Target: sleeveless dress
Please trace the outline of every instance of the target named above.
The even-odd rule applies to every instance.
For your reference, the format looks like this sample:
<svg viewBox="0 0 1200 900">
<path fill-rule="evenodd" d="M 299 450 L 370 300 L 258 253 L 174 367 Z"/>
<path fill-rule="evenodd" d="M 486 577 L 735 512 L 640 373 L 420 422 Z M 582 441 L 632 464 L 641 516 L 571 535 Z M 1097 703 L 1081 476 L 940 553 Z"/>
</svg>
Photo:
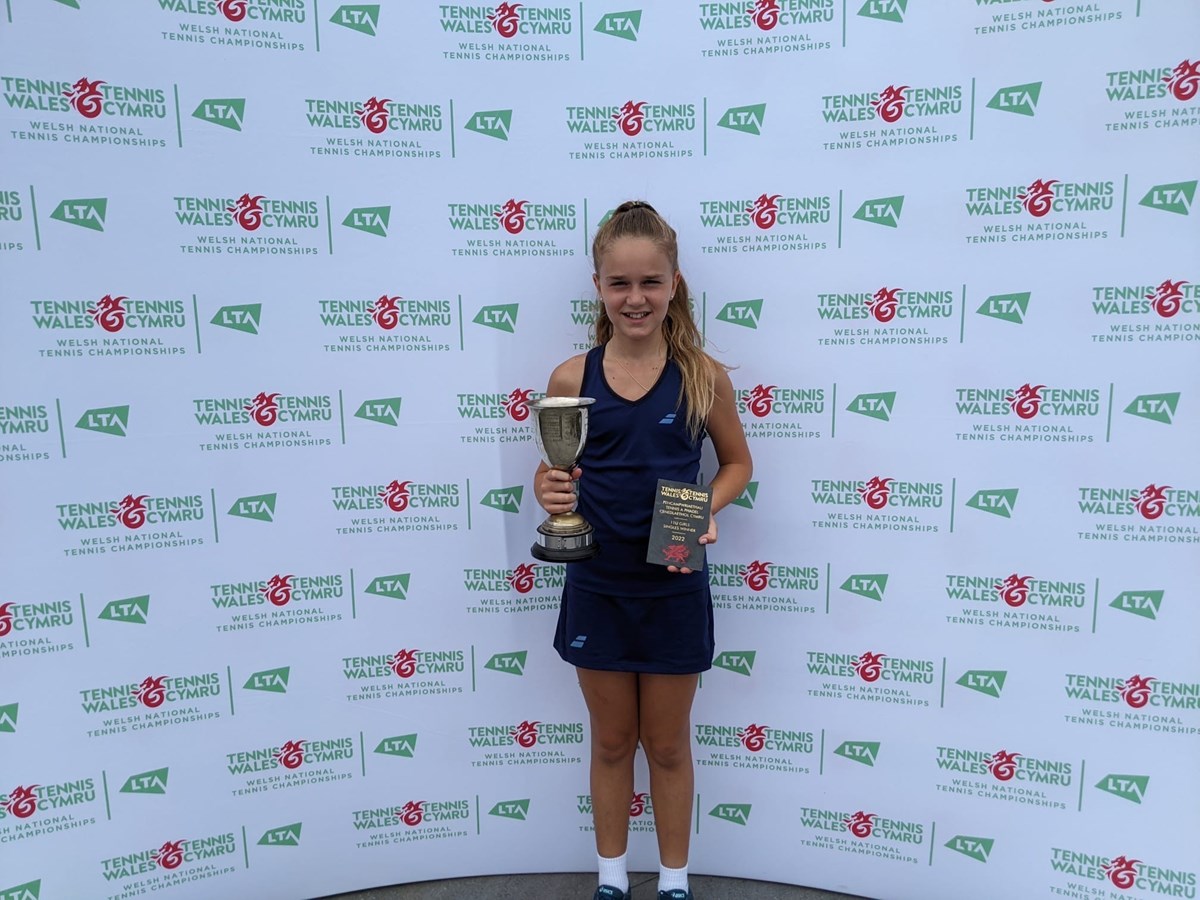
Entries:
<svg viewBox="0 0 1200 900">
<path fill-rule="evenodd" d="M 579 486 L 578 511 L 592 524 L 601 553 L 587 561 L 568 563 L 554 646 L 563 660 L 581 668 L 666 674 L 689 674 L 711 669 L 714 645 L 712 605 L 706 568 L 684 576 L 645 561 L 658 478 L 695 484 L 698 476 L 703 433 L 693 440 L 688 433 L 685 408 L 679 403 L 682 376 L 673 359 L 668 358 L 658 380 L 644 396 L 632 402 L 613 392 L 603 373 L 604 347 L 596 347 L 587 353 L 580 395 L 596 399 L 589 411 L 587 442 L 579 464 L 583 471 Z"/>
</svg>

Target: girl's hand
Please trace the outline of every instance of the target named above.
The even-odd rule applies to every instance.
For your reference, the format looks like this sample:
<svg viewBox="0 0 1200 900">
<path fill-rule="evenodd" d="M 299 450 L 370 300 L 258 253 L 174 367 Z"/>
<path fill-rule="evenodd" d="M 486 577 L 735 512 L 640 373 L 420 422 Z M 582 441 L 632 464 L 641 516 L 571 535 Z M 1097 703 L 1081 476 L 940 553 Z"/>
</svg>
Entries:
<svg viewBox="0 0 1200 900">
<path fill-rule="evenodd" d="M 538 502 L 550 515 L 571 512 L 575 507 L 577 499 L 573 484 L 582 476 L 582 470 L 577 467 L 570 473 L 558 469 L 546 468 L 535 484 L 535 490 Z"/>
<path fill-rule="evenodd" d="M 715 518 L 711 513 L 708 530 L 705 534 L 700 536 L 699 541 L 700 545 L 709 545 L 715 543 L 718 538 L 718 532 Z M 686 567 L 667 566 L 669 572 L 684 574 L 691 574 L 693 570 Z"/>
</svg>

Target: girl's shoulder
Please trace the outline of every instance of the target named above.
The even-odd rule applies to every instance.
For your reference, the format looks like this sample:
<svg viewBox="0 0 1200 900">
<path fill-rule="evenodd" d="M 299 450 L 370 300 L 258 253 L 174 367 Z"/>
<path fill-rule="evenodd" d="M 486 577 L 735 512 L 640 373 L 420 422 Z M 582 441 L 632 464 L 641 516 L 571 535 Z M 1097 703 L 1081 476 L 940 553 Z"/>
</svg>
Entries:
<svg viewBox="0 0 1200 900">
<path fill-rule="evenodd" d="M 584 373 L 587 354 L 583 353 L 573 356 L 557 366 L 551 373 L 547 392 L 547 396 L 578 396 L 582 387 Z"/>
</svg>

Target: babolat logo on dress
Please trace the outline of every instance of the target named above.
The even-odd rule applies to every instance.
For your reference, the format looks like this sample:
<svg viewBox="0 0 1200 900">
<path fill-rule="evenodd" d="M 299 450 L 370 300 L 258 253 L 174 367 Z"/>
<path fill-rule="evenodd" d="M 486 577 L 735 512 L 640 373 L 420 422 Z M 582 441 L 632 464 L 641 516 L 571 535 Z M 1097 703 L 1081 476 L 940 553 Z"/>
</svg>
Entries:
<svg viewBox="0 0 1200 900">
<path fill-rule="evenodd" d="M 1054 892 L 1066 894 L 1073 891 L 1086 891 L 1089 896 L 1119 897 L 1132 889 L 1139 891 L 1138 897 L 1162 896 L 1194 898 L 1200 876 L 1196 870 L 1171 868 L 1131 858 L 1132 853 L 1115 856 L 1056 847 L 1050 847 L 1050 871 L 1069 877 L 1050 889 Z M 1098 882 L 1096 887 L 1080 885 L 1079 880 Z"/>
<path fill-rule="evenodd" d="M 458 328 L 461 312 L 449 298 L 409 298 L 385 293 L 374 299 L 318 299 L 318 314 L 322 331 L 329 337 L 321 344 L 325 353 L 372 352 L 422 353 L 453 351 L 458 337 Z"/>
<path fill-rule="evenodd" d="M 35 656 L 75 650 L 74 638 L 77 625 L 74 600 L 56 600 L 39 602 L 26 602 L 14 601 L 0 602 L 0 659 Z M 77 624 L 83 627 L 82 616 Z"/>
<path fill-rule="evenodd" d="M 655 830 L 653 804 L 650 792 L 635 791 L 632 796 L 629 809 L 628 832 L 653 834 Z M 580 817 L 579 831 L 594 832 L 593 809 L 592 796 L 588 795 L 576 795 L 576 809 Z"/>
<path fill-rule="evenodd" d="M 310 132 L 319 142 L 309 145 L 310 154 L 314 156 L 407 159 L 428 159 L 451 155 L 451 141 L 442 106 L 439 102 L 392 99 L 400 92 L 388 91 L 374 94 L 368 98 L 305 98 L 305 116 Z"/>
<path fill-rule="evenodd" d="M 528 719 L 518 722 L 467 726 L 467 743 L 473 752 L 472 767 L 580 765 L 583 760 L 580 751 L 584 742 L 584 726 L 582 722 L 552 722 Z"/>
<path fill-rule="evenodd" d="M 0 791 L 0 841 L 7 844 L 45 834 L 62 832 L 92 825 L 99 820 L 109 818 L 105 811 L 103 795 L 98 793 L 94 777 L 82 777 L 58 783 L 35 782 L 17 785 L 6 792 Z"/>
<path fill-rule="evenodd" d="M 104 145 L 126 148 L 165 148 L 173 135 L 167 119 L 175 104 L 168 101 L 169 87 L 124 85 L 84 76 L 74 80 L 51 80 L 1 75 L 6 109 L 29 113 L 37 118 L 15 120 L 20 127 L 8 129 L 13 140 L 25 142 L 61 142 L 69 144 Z"/>
<path fill-rule="evenodd" d="M 128 896 L 192 883 L 234 873 L 238 870 L 238 843 L 233 832 L 201 837 L 168 841 L 155 848 L 127 853 L 100 860 L 100 871 L 110 888 Z"/>
<path fill-rule="evenodd" d="M 186 675 L 150 675 L 139 681 L 83 689 L 79 690 L 81 711 L 96 725 L 86 733 L 92 738 L 219 719 L 225 706 L 220 673 L 213 671 Z"/>
<path fill-rule="evenodd" d="M 832 198 L 828 195 L 790 196 L 764 193 L 756 197 L 707 199 L 700 201 L 700 223 L 714 243 L 701 244 L 702 253 L 761 253 L 823 250 L 837 243 L 837 221 L 832 218 Z"/>
<path fill-rule="evenodd" d="M 748 437 L 770 439 L 820 439 L 823 435 L 820 426 L 827 414 L 826 389 L 822 387 L 793 387 L 761 384 L 735 392 L 735 403 Z"/>
<path fill-rule="evenodd" d="M 1111 402 L 1101 402 L 1104 393 L 1100 387 L 1058 386 L 1026 382 L 1020 386 L 1000 387 L 988 386 L 960 387 L 955 389 L 955 436 L 958 441 L 994 441 L 1024 443 L 1089 443 L 1106 440 L 1106 419 L 1111 413 Z"/>
<path fill-rule="evenodd" d="M 1119 201 L 1118 182 L 1110 179 L 1081 182 L 1040 177 L 1027 184 L 966 187 L 964 209 L 969 220 L 979 220 L 982 229 L 964 235 L 968 244 L 1090 241 L 1109 238 L 1110 233 L 1119 231 L 1125 203 Z"/>
<path fill-rule="evenodd" d="M 896 657 L 884 653 L 867 651 L 857 654 L 809 650 L 807 654 L 806 668 L 811 680 L 820 684 L 807 690 L 808 696 L 841 700 L 845 699 L 907 706 L 929 707 L 937 705 L 936 670 L 934 660 Z"/>
<path fill-rule="evenodd" d="M 799 565 L 758 559 L 747 562 L 723 563 L 709 561 L 708 568 L 714 608 L 759 612 L 779 612 L 813 614 L 817 612 L 815 597 L 822 585 L 819 567 L 812 565 Z"/>
<path fill-rule="evenodd" d="M 964 112 L 964 86 L 960 84 L 914 85 L 895 82 L 874 91 L 823 95 L 821 99 L 821 114 L 825 125 L 823 148 L 836 151 L 948 143 L 968 139 L 969 111 Z"/>
<path fill-rule="evenodd" d="M 225 766 L 234 786 L 229 790 L 233 796 L 243 796 L 317 784 L 353 780 L 358 769 L 354 736 L 338 736 L 319 738 L 290 739 L 282 743 L 225 753 Z"/>
<path fill-rule="evenodd" d="M 936 764 L 940 772 L 935 787 L 940 792 L 1002 801 L 1037 808 L 1066 810 L 1079 793 L 1074 786 L 1076 763 L 1040 758 L 1004 749 L 991 752 L 970 748 L 938 746 L 936 750 Z"/>
<path fill-rule="evenodd" d="M 419 841 L 453 839 L 469 836 L 468 826 L 472 817 L 472 804 L 470 798 L 437 800 L 411 800 L 387 806 L 355 810 L 351 814 L 354 829 L 362 834 L 362 839 L 355 842 L 356 849 L 367 849 Z"/>
<path fill-rule="evenodd" d="M 799 811 L 799 824 L 805 830 L 796 842 L 802 846 L 854 855 L 868 856 L 893 862 L 919 864 L 924 853 L 918 854 L 917 850 L 925 841 L 925 825 L 919 822 L 894 819 L 873 812 L 801 807 Z"/>
<path fill-rule="evenodd" d="M 1186 58 L 1174 65 L 1111 71 L 1105 73 L 1105 89 L 1110 107 L 1122 117 L 1104 124 L 1107 132 L 1135 130 L 1193 128 L 1200 125 L 1200 57 L 1193 61 Z"/>
<path fill-rule="evenodd" d="M 47 405 L 39 403 L 8 405 L 0 403 L 0 463 L 11 463 L 49 460 L 53 454 L 62 450 L 56 450 Z"/>
<path fill-rule="evenodd" d="M 568 157 L 573 160 L 612 159 L 654 159 L 687 158 L 704 155 L 703 133 L 696 114 L 700 104 L 683 98 L 643 99 L 635 97 L 616 104 L 603 105 L 570 105 L 565 108 L 565 126 L 572 139 L 568 146 Z"/>
<path fill-rule="evenodd" d="M 1084 5 L 1043 6 L 1044 0 L 1015 0 L 1026 8 L 1019 7 L 1011 0 L 975 0 L 979 14 L 972 32 L 976 35 L 1024 34 L 1043 32 L 1048 29 L 1106 24 L 1124 24 L 1132 13 L 1129 3 L 1122 0 L 1101 0 Z M 1006 10 L 1002 12 L 993 12 L 993 8 Z"/>
<path fill-rule="evenodd" d="M 463 568 L 463 587 L 467 594 L 467 612 L 476 615 L 557 610 L 560 604 L 562 591 L 565 581 L 565 566 L 561 564 L 522 563 L 511 569 L 495 568 Z"/>
<path fill-rule="evenodd" d="M 745 0 L 745 2 L 703 2 L 698 4 L 698 22 L 704 36 L 700 49 L 701 57 L 708 58 L 743 55 L 757 57 L 768 55 L 798 53 L 830 49 L 840 37 L 836 21 L 838 6 L 833 0 Z"/>
<path fill-rule="evenodd" d="M 563 257 L 576 255 L 580 226 L 577 204 L 570 202 L 545 202 L 512 197 L 502 202 L 451 202 L 447 204 L 447 222 L 453 238 L 461 234 L 465 239 L 450 248 L 451 254 L 457 257 L 480 256 L 503 257 Z"/>
<path fill-rule="evenodd" d="M 210 585 L 209 596 L 213 607 L 222 612 L 223 622 L 215 626 L 218 632 L 224 632 L 341 621 L 346 593 L 346 578 L 340 573 L 313 574 L 309 575 L 279 573 L 265 580 L 214 584 Z"/>
<path fill-rule="evenodd" d="M 792 774 L 811 774 L 816 756 L 814 732 L 810 730 L 769 725 L 765 723 L 752 722 L 745 725 L 696 723 L 693 727 L 694 738 L 699 750 L 696 760 L 697 765 L 709 768 L 740 769 L 781 772 Z"/>
<path fill-rule="evenodd" d="M 223 48 L 239 48 L 262 51 L 304 52 L 306 48 L 304 41 L 312 32 L 312 24 L 308 19 L 307 0 L 157 0 L 163 14 L 179 14 L 174 29 L 161 31 L 163 40 Z"/>
<path fill-rule="evenodd" d="M 200 494 L 182 495 L 155 495 L 130 493 L 120 499 L 75 501 L 55 504 L 59 529 L 66 534 L 81 534 L 76 544 L 62 547 L 65 556 L 79 556 L 179 548 L 204 545 L 208 531 L 204 498 Z M 109 534 L 94 534 L 94 532 L 116 532 Z"/>
<path fill-rule="evenodd" d="M 275 197 L 247 192 L 240 195 L 216 196 L 173 196 L 171 203 L 176 224 L 186 233 L 179 245 L 180 252 L 186 254 L 240 254 L 264 256 L 319 256 L 322 219 L 319 202 L 314 199 Z"/>
<path fill-rule="evenodd" d="M 1076 504 L 1080 515 L 1132 521 L 1095 521 L 1091 529 L 1077 532 L 1079 540 L 1094 541 L 1161 543 L 1184 546 L 1200 543 L 1200 489 L 1151 482 L 1143 487 L 1083 486 L 1077 488 Z"/>
<path fill-rule="evenodd" d="M 1088 629 L 1089 621 L 1094 610 L 1093 585 L 1090 581 L 1048 578 L 1014 572 L 1006 575 L 946 574 L 945 579 L 945 597 L 954 607 L 945 617 L 948 624 L 959 626 L 1038 631 L 1049 633 L 1079 633 Z"/>
<path fill-rule="evenodd" d="M 335 400 L 330 394 L 295 395 L 278 392 L 260 391 L 236 396 L 196 398 L 191 401 L 193 419 L 205 434 L 198 447 L 205 452 L 330 446 L 339 441 L 339 423 L 334 421 Z M 240 431 L 231 429 L 244 428 L 251 430 Z"/>
<path fill-rule="evenodd" d="M 1091 307 L 1097 324 L 1103 323 L 1109 330 L 1091 334 L 1092 343 L 1168 343 L 1195 342 L 1200 340 L 1200 283 L 1168 277 L 1158 284 L 1101 285 L 1092 287 Z"/>
<path fill-rule="evenodd" d="M 397 479 L 385 483 L 337 485 L 331 487 L 333 509 L 340 514 L 334 521 L 337 534 L 367 534 L 374 533 L 454 531 L 467 529 L 469 513 L 466 509 L 466 486 L 456 483 L 437 483 Z M 383 515 L 362 515 L 377 512 Z"/>
<path fill-rule="evenodd" d="M 460 435 L 460 441 L 465 444 L 525 443 L 533 441 L 530 403 L 546 396 L 542 392 L 529 388 L 515 387 L 507 393 L 460 393 L 456 395 L 456 407 L 460 421 L 468 426 Z"/>
<path fill-rule="evenodd" d="M 354 692 L 346 695 L 347 702 L 355 702 L 406 697 L 458 694 L 473 691 L 472 672 L 468 670 L 467 659 L 470 651 L 459 649 L 429 649 L 403 648 L 395 651 L 343 657 L 341 661 L 344 678 Z"/>
<path fill-rule="evenodd" d="M 581 57 L 582 50 L 576 6 L 501 2 L 497 4 L 481 5 L 439 4 L 439 23 L 444 36 L 440 44 L 443 58 L 453 61 L 504 61 L 521 63 L 566 62 Z"/>
<path fill-rule="evenodd" d="M 1200 683 L 1173 681 L 1135 673 L 1126 677 L 1073 673 L 1065 673 L 1063 689 L 1070 711 L 1064 717 L 1071 725 L 1117 729 L 1194 739 L 1200 736 Z"/>
<path fill-rule="evenodd" d="M 30 300 L 30 320 L 34 329 L 33 347 L 42 358 L 86 358 L 183 356 L 199 348 L 193 341 L 194 324 L 183 301 L 174 299 L 135 299 L 114 292 L 92 300 Z"/>
<path fill-rule="evenodd" d="M 942 481 L 910 482 L 887 476 L 876 475 L 864 480 L 826 479 L 822 478 L 812 479 L 810 495 L 816 515 L 824 514 L 824 518 L 811 520 L 813 528 L 827 528 L 909 532 L 930 534 L 937 533 L 945 526 L 946 516 L 942 511 L 951 490 Z"/>
<path fill-rule="evenodd" d="M 957 331 L 955 325 L 958 303 L 955 290 L 948 286 L 923 286 L 907 287 L 885 284 L 877 288 L 817 293 L 816 298 L 816 321 L 812 323 L 817 346 L 904 346 L 923 347 L 949 344 Z"/>
</svg>

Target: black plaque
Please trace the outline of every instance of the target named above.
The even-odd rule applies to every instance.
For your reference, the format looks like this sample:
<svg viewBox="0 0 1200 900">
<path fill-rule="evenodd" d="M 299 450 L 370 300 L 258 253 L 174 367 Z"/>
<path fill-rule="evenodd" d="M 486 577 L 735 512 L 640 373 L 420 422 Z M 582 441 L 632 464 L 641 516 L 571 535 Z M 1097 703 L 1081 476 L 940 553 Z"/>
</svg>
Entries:
<svg viewBox="0 0 1200 900">
<path fill-rule="evenodd" d="M 699 543 L 699 538 L 708 532 L 711 517 L 712 497 L 711 487 L 659 479 L 657 487 L 646 562 L 653 564 L 684 567 L 698 571 L 704 564 L 706 546 Z"/>
</svg>

